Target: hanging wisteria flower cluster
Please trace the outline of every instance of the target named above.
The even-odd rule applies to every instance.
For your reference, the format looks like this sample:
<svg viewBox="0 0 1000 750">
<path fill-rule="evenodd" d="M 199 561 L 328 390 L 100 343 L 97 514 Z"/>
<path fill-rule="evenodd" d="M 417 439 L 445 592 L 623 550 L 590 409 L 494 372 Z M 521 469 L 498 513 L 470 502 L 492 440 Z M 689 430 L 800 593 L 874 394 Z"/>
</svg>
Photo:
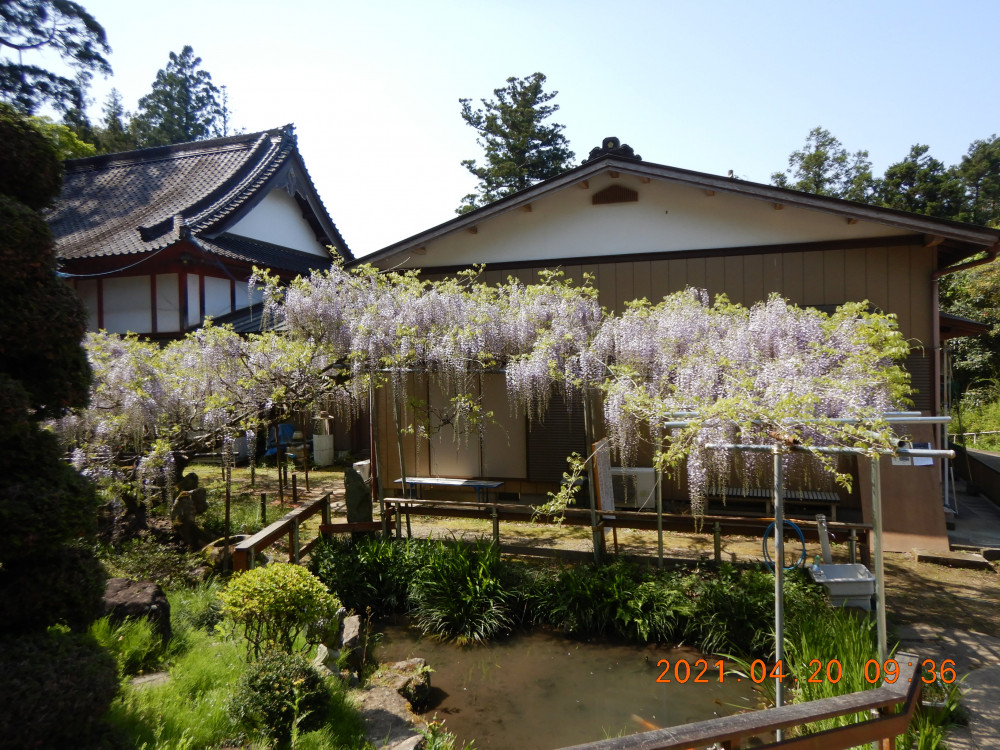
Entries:
<svg viewBox="0 0 1000 750">
<path fill-rule="evenodd" d="M 385 373 L 399 389 L 406 374 L 415 371 L 435 375 L 456 406 L 468 415 L 477 399 L 470 398 L 469 374 L 506 369 L 510 395 L 525 403 L 531 415 L 544 411 L 554 380 L 570 389 L 580 386 L 579 356 L 601 323 L 602 313 L 591 285 L 576 286 L 562 278 L 562 272 L 542 272 L 539 284 L 526 285 L 514 279 L 495 287 L 475 282 L 478 268 L 455 278 L 431 283 L 415 273 L 383 273 L 367 265 L 349 272 L 339 266 L 299 281 L 286 290 L 262 273 L 255 281 L 264 282 L 269 315 L 280 316 L 290 334 L 318 343 L 332 359 L 343 361 L 350 371 L 357 398 L 373 374 Z"/>
<path fill-rule="evenodd" d="M 776 295 L 748 309 L 720 298 L 713 306 L 704 292 L 690 289 L 670 296 L 657 305 L 637 303 L 620 316 L 607 318 L 583 355 L 587 380 L 604 391 L 603 416 L 610 438 L 626 460 L 634 456 L 645 427 L 654 441 L 663 437 L 668 425 L 673 425 L 665 448 L 655 458 L 661 467 L 672 468 L 685 461 L 690 495 L 696 511 L 700 511 L 709 483 L 725 485 L 731 467 L 729 451 L 705 449 L 709 444 L 763 444 L 846 445 L 878 450 L 891 447 L 891 433 L 881 415 L 901 405 L 909 391 L 909 375 L 893 362 L 905 356 L 909 349 L 890 316 L 867 313 L 864 303 L 844 305 L 830 317 L 814 309 L 794 307 Z M 825 467 L 837 473 L 831 461 Z"/>
</svg>

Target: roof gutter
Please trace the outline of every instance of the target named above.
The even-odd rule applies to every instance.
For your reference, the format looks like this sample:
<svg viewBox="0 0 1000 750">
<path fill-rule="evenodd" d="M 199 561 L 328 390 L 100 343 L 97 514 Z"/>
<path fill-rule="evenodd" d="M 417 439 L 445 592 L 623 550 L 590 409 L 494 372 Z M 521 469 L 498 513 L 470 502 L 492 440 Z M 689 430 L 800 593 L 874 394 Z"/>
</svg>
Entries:
<svg viewBox="0 0 1000 750">
<path fill-rule="evenodd" d="M 986 255 L 985 257 L 937 270 L 931 274 L 931 278 L 936 280 L 942 277 L 942 276 L 980 266 L 994 261 L 1000 253 L 1000 241 L 992 246 L 985 249 Z"/>
</svg>

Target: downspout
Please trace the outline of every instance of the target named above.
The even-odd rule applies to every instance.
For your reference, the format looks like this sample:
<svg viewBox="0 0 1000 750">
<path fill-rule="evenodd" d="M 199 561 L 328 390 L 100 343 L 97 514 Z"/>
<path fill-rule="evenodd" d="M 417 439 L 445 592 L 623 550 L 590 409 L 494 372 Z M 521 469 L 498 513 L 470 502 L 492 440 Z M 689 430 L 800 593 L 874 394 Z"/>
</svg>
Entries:
<svg viewBox="0 0 1000 750">
<path fill-rule="evenodd" d="M 956 272 L 965 270 L 989 263 L 995 260 L 1000 252 L 1000 241 L 989 248 L 984 248 L 986 255 L 985 257 L 937 270 L 931 274 L 931 278 L 936 281 L 943 276 Z"/>
</svg>

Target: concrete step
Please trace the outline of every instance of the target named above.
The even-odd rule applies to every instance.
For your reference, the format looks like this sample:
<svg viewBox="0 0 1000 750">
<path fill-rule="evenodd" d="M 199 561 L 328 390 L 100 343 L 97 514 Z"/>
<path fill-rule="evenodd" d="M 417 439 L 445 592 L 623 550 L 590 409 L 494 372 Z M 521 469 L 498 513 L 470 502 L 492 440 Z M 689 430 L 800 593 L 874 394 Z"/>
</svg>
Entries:
<svg viewBox="0 0 1000 750">
<path fill-rule="evenodd" d="M 913 554 L 917 562 L 925 562 L 949 567 L 986 570 L 993 570 L 991 563 L 980 553 L 964 551 L 935 552 L 917 549 L 913 549 Z"/>
</svg>

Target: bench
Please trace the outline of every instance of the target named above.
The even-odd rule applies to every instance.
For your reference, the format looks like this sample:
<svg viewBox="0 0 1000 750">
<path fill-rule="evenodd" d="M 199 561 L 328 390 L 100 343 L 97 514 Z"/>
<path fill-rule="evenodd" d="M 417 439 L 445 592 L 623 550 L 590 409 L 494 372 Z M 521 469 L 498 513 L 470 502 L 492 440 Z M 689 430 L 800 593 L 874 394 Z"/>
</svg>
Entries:
<svg viewBox="0 0 1000 750">
<path fill-rule="evenodd" d="M 489 490 L 495 490 L 504 484 L 505 482 L 496 480 L 452 478 L 446 477 L 407 477 L 405 481 L 401 478 L 394 479 L 394 484 L 406 484 L 403 488 L 404 495 L 412 496 L 412 488 L 417 487 L 417 499 L 422 499 L 422 487 L 427 486 L 474 489 L 477 505 L 487 501 Z"/>
<path fill-rule="evenodd" d="M 807 490 L 786 489 L 784 493 L 784 509 L 786 513 L 791 508 L 809 508 L 822 507 L 828 510 L 827 518 L 831 521 L 837 521 L 837 506 L 840 501 L 839 495 L 834 492 Z M 773 515 L 772 489 L 757 488 L 726 487 L 724 491 L 720 488 L 710 488 L 706 494 L 708 501 L 720 501 L 725 497 L 725 502 L 748 503 L 759 505 L 763 502 L 765 515 Z"/>
</svg>

